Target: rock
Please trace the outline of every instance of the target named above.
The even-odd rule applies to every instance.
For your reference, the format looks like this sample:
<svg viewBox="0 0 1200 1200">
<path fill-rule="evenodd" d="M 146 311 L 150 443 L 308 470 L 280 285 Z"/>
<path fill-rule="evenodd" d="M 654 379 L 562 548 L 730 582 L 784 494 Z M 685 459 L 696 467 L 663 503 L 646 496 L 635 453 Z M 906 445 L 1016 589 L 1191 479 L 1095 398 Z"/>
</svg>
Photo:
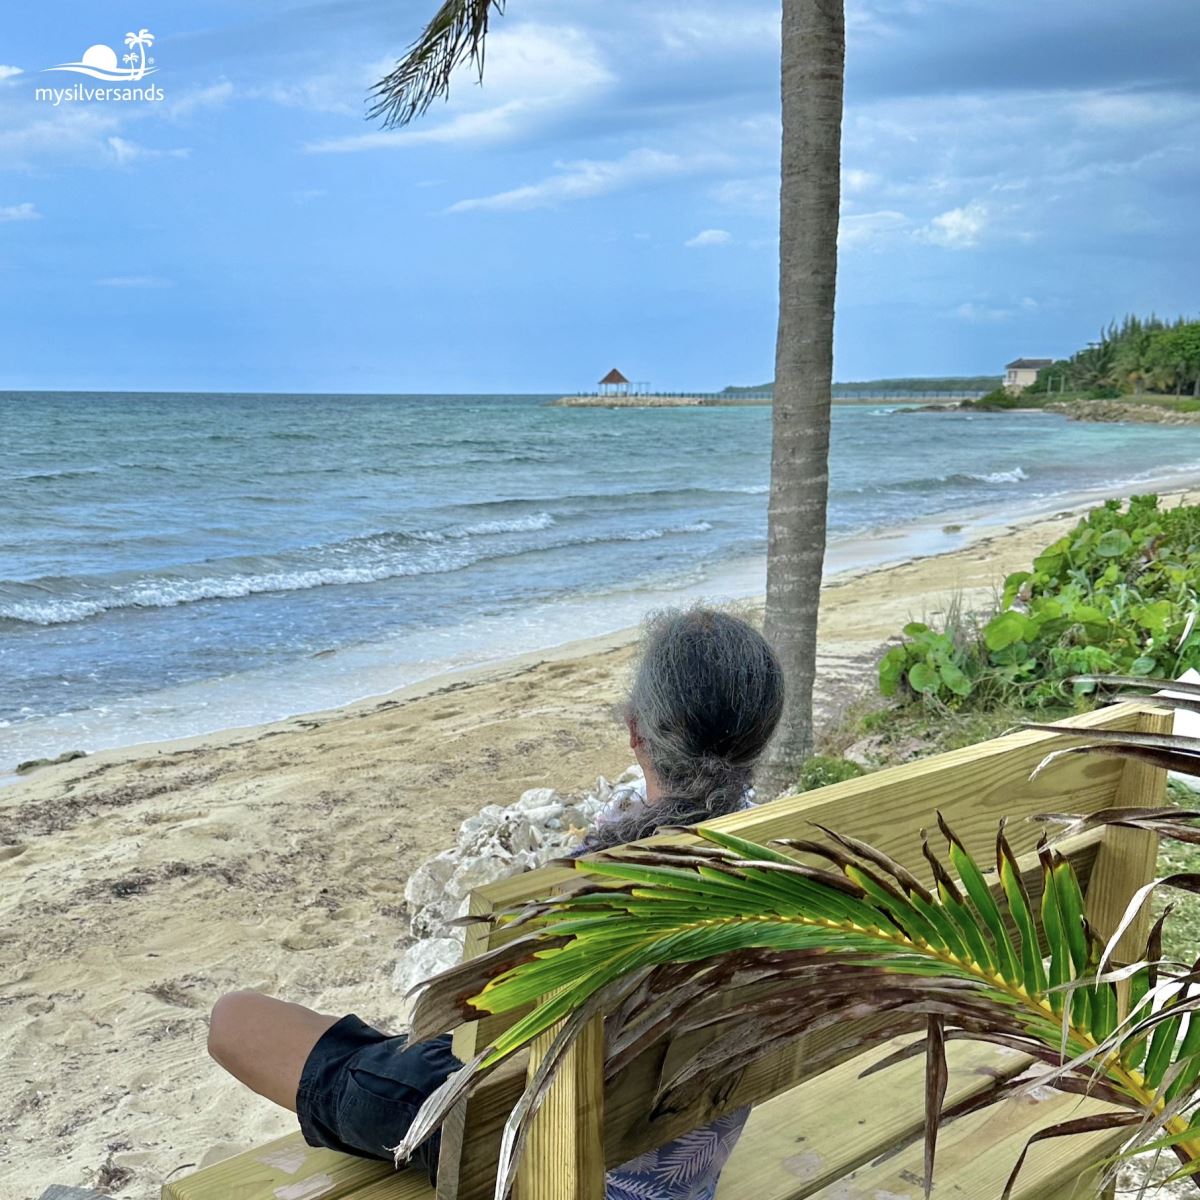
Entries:
<svg viewBox="0 0 1200 1200">
<path fill-rule="evenodd" d="M 458 961 L 463 934 L 450 923 L 466 912 L 471 891 L 562 856 L 575 847 L 613 793 L 613 784 L 599 776 L 593 793 L 567 797 L 548 787 L 528 789 L 511 807 L 492 804 L 462 822 L 455 846 L 422 863 L 411 875 L 405 887 L 410 933 L 417 941 L 400 955 L 393 979 L 396 990 L 405 991 L 417 982 Z M 640 782 L 643 772 L 634 765 L 620 777 L 622 784 Z"/>
<path fill-rule="evenodd" d="M 393 990 L 401 994 L 406 994 L 416 985 L 455 965 L 462 957 L 462 938 L 447 936 L 425 940 L 415 944 L 401 955 L 393 973 Z"/>
<path fill-rule="evenodd" d="M 42 767 L 53 765 L 58 765 L 87 757 L 87 752 L 80 750 L 66 751 L 55 758 L 42 758 L 23 761 L 15 767 L 15 774 L 27 774 Z"/>
<path fill-rule="evenodd" d="M 627 768 L 616 781 L 616 786 L 621 786 L 644 781 L 644 773 L 641 767 L 635 764 Z"/>
<path fill-rule="evenodd" d="M 42 1194 L 39 1200 L 111 1200 L 105 1194 L 91 1189 L 58 1185 L 51 1185 Z"/>
<path fill-rule="evenodd" d="M 516 867 L 515 856 L 506 852 L 500 852 L 493 854 L 467 859 L 460 864 L 447 884 L 447 892 L 456 900 L 466 896 L 473 890 L 513 874 Z"/>
<path fill-rule="evenodd" d="M 419 937 L 443 934 L 456 900 L 447 890 L 449 882 L 458 866 L 458 854 L 454 851 L 446 851 L 420 865 L 410 877 L 405 887 L 405 899 L 409 909 L 411 933 Z"/>
<path fill-rule="evenodd" d="M 842 752 L 842 757 L 847 760 L 863 767 L 871 767 L 877 765 L 882 756 L 884 740 L 880 735 L 869 735 L 853 743 Z"/>
<path fill-rule="evenodd" d="M 891 742 L 882 734 L 871 734 L 852 744 L 842 754 L 843 758 L 865 768 L 874 768 L 883 763 L 898 763 L 912 760 L 928 750 L 928 745 L 916 737 L 907 737 Z"/>
<path fill-rule="evenodd" d="M 559 801 L 557 790 L 550 788 L 533 788 L 523 793 L 514 806 L 522 810 L 537 809 Z"/>
</svg>

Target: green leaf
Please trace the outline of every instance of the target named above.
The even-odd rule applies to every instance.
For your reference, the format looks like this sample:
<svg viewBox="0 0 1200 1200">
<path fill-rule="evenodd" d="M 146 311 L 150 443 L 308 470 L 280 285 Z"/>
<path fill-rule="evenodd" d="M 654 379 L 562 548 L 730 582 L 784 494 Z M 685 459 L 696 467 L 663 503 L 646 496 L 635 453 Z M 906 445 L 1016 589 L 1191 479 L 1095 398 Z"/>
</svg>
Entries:
<svg viewBox="0 0 1200 1200">
<path fill-rule="evenodd" d="M 964 697 L 970 694 L 972 690 L 972 685 L 970 680 L 967 676 L 959 667 L 952 663 L 946 662 L 939 667 L 939 672 L 942 682 L 946 688 L 956 695 Z"/>
<path fill-rule="evenodd" d="M 1132 549 L 1133 543 L 1128 533 L 1120 529 L 1112 529 L 1101 535 L 1095 546 L 1095 553 L 1101 557 L 1114 558 L 1125 554 Z"/>
<path fill-rule="evenodd" d="M 997 615 L 984 627 L 984 637 L 987 648 L 992 651 L 1003 650 L 1022 640 L 1027 640 L 1027 633 L 1030 623 L 1025 615 L 1011 609 Z"/>
<path fill-rule="evenodd" d="M 909 670 L 908 681 L 913 690 L 919 693 L 929 695 L 936 695 L 940 687 L 940 680 L 938 672 L 926 663 L 920 662 L 913 665 Z"/>
<path fill-rule="evenodd" d="M 879 679 L 881 693 L 887 697 L 895 695 L 901 682 L 909 657 L 904 647 L 896 646 L 888 650 L 881 660 L 879 666 Z"/>
</svg>

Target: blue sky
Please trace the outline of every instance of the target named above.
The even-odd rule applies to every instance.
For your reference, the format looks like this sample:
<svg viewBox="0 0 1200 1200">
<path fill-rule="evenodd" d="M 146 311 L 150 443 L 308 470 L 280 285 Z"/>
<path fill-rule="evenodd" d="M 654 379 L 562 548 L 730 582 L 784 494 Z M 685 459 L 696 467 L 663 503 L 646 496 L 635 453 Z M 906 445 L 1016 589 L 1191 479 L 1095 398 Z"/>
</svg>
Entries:
<svg viewBox="0 0 1200 1200">
<path fill-rule="evenodd" d="M 751 0 L 514 0 L 494 27 L 483 88 L 464 75 L 450 98 L 410 129 L 388 134 L 364 120 L 364 92 L 419 31 L 435 0 L 281 0 L 268 6 L 223 0 L 157 5 L 50 0 L 5 8 L 0 25 L 0 388 L 395 392 L 554 391 L 589 385 L 612 365 L 658 388 L 712 389 L 770 378 L 775 328 L 778 126 L 778 10 Z M 1200 188 L 1200 8 L 1194 1 L 850 0 L 836 377 L 995 372 L 1012 356 L 1068 354 L 1121 312 L 1196 313 L 1200 252 L 1194 215 Z M 34 87 L 90 79 L 41 71 L 149 26 L 162 103 L 38 103 Z"/>
</svg>

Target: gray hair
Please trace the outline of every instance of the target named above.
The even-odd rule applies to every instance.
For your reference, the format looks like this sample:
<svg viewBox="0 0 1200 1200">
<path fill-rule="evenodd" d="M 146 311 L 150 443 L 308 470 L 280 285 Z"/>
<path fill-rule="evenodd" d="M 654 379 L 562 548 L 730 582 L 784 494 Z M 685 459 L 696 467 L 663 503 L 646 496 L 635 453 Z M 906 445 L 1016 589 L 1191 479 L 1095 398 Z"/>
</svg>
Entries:
<svg viewBox="0 0 1200 1200">
<path fill-rule="evenodd" d="M 651 808 L 592 835 L 587 844 L 593 849 L 643 838 L 662 825 L 692 824 L 739 809 L 751 783 L 754 767 L 775 730 L 782 711 L 784 688 L 782 668 L 766 639 L 747 622 L 727 612 L 700 607 L 657 614 L 647 625 L 626 713 L 663 788 L 663 799 Z"/>
</svg>

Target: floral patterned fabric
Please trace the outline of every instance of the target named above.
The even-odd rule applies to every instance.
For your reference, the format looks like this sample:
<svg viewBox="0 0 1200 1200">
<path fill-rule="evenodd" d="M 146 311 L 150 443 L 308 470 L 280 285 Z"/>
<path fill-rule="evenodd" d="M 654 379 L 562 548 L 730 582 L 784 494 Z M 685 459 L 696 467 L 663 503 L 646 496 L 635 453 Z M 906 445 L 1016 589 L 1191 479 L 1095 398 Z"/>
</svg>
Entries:
<svg viewBox="0 0 1200 1200">
<path fill-rule="evenodd" d="M 713 1200 L 720 1175 L 745 1125 L 750 1109 L 742 1108 L 726 1114 L 710 1124 L 692 1131 L 657 1149 L 646 1153 L 609 1172 L 606 1179 L 606 1200 Z M 598 827 L 622 820 L 646 806 L 644 783 L 636 783 L 617 790 L 594 820 Z M 742 802 L 742 810 L 753 807 L 753 791 L 748 791 Z"/>
</svg>

